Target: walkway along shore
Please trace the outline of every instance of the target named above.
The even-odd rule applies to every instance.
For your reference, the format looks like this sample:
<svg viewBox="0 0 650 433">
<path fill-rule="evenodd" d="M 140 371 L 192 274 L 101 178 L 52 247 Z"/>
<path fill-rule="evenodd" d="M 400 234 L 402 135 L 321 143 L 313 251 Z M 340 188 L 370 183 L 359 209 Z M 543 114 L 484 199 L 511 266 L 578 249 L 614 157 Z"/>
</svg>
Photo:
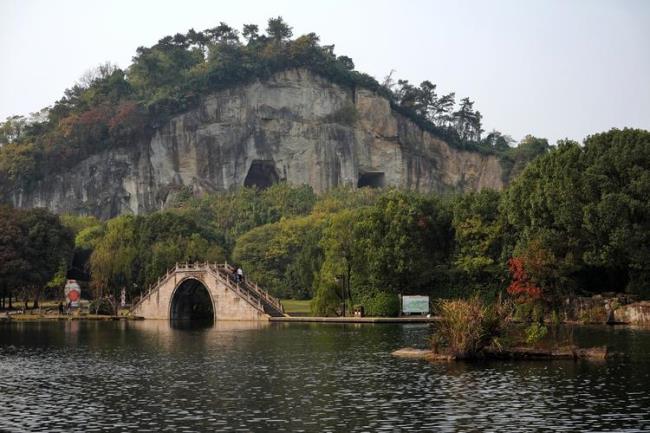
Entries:
<svg viewBox="0 0 650 433">
<path fill-rule="evenodd" d="M 269 322 L 281 322 L 288 323 L 293 322 L 297 323 L 301 322 L 324 323 L 430 323 L 438 321 L 439 317 L 410 316 L 396 317 L 323 317 L 301 316 L 288 316 L 284 317 L 270 317 Z M 12 315 L 0 315 L 0 321 L 96 321 L 125 320 L 146 320 L 141 317 L 135 316 L 81 315 L 50 315 L 28 314 L 14 314 Z"/>
<path fill-rule="evenodd" d="M 429 323 L 438 321 L 441 319 L 436 316 L 432 317 L 418 316 L 386 317 L 323 317 L 301 316 L 288 316 L 286 317 L 272 317 L 268 319 L 272 322 L 297 322 L 342 323 Z"/>
</svg>

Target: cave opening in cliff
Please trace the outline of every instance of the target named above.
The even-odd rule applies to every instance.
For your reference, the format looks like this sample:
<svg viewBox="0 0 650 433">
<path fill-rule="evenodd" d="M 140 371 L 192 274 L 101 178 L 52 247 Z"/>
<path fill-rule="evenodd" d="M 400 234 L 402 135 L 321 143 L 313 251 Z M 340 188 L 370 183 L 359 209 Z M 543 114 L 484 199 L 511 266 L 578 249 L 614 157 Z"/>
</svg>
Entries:
<svg viewBox="0 0 650 433">
<path fill-rule="evenodd" d="M 384 172 L 367 172 L 365 173 L 360 173 L 357 184 L 358 188 L 366 187 L 375 188 L 382 188 L 384 185 Z"/>
<path fill-rule="evenodd" d="M 279 178 L 273 161 L 263 160 L 254 160 L 251 165 L 244 182 L 244 186 L 249 187 L 254 187 L 260 189 L 265 189 L 278 182 Z"/>
</svg>

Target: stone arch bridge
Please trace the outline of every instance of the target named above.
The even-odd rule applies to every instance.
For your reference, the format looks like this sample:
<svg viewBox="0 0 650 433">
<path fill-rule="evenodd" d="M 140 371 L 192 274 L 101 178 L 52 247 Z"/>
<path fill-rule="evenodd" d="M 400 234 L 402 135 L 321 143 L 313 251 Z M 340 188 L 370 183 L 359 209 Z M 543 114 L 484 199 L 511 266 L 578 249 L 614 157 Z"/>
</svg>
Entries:
<svg viewBox="0 0 650 433">
<path fill-rule="evenodd" d="M 271 317 L 285 316 L 283 307 L 279 300 L 271 296 L 254 283 L 245 279 L 241 281 L 235 281 L 235 269 L 227 264 L 205 263 L 177 263 L 175 267 L 168 270 L 131 308 L 132 315 L 149 319 L 194 320 L 267 320 Z"/>
</svg>

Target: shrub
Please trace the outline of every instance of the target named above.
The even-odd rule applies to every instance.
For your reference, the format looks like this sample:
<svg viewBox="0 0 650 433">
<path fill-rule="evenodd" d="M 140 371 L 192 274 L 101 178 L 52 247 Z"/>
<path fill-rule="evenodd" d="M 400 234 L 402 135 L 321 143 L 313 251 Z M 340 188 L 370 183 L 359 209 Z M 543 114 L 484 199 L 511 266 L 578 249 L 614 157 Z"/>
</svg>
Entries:
<svg viewBox="0 0 650 433">
<path fill-rule="evenodd" d="M 489 305 L 485 304 L 477 295 L 467 300 L 443 300 L 439 306 L 439 312 L 441 319 L 433 338 L 433 350 L 437 352 L 445 352 L 458 358 L 469 358 L 476 357 L 482 349 L 492 344 L 503 332 L 509 320 L 510 312 L 509 306 L 499 301 Z"/>
<path fill-rule="evenodd" d="M 531 320 L 532 322 L 543 323 L 544 319 L 545 309 L 543 304 L 539 302 L 535 302 L 533 306 L 531 316 Z"/>
<path fill-rule="evenodd" d="M 541 340 L 541 339 L 547 335 L 548 331 L 547 327 L 542 324 L 538 322 L 533 322 L 530 326 L 526 328 L 525 333 L 526 339 L 526 343 L 530 345 L 534 344 Z"/>
<path fill-rule="evenodd" d="M 368 316 L 391 317 L 397 316 L 399 312 L 399 299 L 396 294 L 389 292 L 377 292 L 369 296 L 366 296 L 360 303 L 364 308 L 365 314 Z"/>
<path fill-rule="evenodd" d="M 513 320 L 523 322 L 528 322 L 531 320 L 533 307 L 532 303 L 519 303 L 521 304 L 516 304 L 513 315 Z"/>
<path fill-rule="evenodd" d="M 516 305 L 513 316 L 514 320 L 524 322 L 543 322 L 545 309 L 543 304 L 538 301 L 532 301 L 521 303 Z"/>
<path fill-rule="evenodd" d="M 358 117 L 358 112 L 356 108 L 353 104 L 350 103 L 345 105 L 336 111 L 326 116 L 325 119 L 326 121 L 334 123 L 339 123 L 345 125 L 353 125 L 357 121 Z"/>
<path fill-rule="evenodd" d="M 550 318 L 551 323 L 555 326 L 557 326 L 561 324 L 561 320 L 559 312 L 557 310 L 553 310 L 551 314 L 551 320 Z"/>
<path fill-rule="evenodd" d="M 92 314 L 107 315 L 112 315 L 115 313 L 114 306 L 112 302 L 106 298 L 101 298 L 92 301 L 89 306 L 89 310 Z"/>
</svg>

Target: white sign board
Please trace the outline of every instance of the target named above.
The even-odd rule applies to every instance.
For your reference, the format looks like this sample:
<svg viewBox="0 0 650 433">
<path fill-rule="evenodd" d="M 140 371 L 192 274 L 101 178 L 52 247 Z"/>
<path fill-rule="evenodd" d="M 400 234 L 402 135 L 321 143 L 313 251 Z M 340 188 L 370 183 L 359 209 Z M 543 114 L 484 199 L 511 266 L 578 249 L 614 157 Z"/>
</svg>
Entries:
<svg viewBox="0 0 650 433">
<path fill-rule="evenodd" d="M 402 296 L 402 312 L 405 314 L 416 313 L 423 314 L 427 314 L 430 312 L 429 305 L 429 296 Z"/>
</svg>

